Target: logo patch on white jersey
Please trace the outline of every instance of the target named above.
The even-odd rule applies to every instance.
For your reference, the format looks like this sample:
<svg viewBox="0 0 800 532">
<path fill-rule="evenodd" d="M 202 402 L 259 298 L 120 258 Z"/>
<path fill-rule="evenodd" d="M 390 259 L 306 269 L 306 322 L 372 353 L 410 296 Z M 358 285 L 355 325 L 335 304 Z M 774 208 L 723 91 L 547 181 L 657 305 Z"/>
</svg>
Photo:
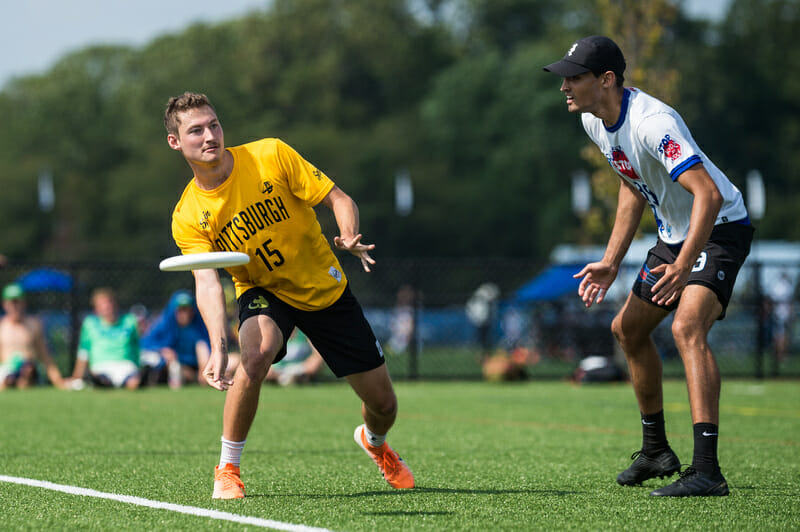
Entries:
<svg viewBox="0 0 800 532">
<path fill-rule="evenodd" d="M 628 177 L 633 180 L 640 180 L 639 176 L 636 174 L 630 161 L 620 146 L 613 146 L 611 149 L 611 154 L 607 158 L 610 165 L 620 173 Z"/>
<path fill-rule="evenodd" d="M 673 161 L 677 159 L 681 156 L 681 145 L 676 141 L 669 136 L 671 135 L 666 135 L 661 141 L 659 146 L 658 151 L 663 154 L 668 158 Z"/>
</svg>

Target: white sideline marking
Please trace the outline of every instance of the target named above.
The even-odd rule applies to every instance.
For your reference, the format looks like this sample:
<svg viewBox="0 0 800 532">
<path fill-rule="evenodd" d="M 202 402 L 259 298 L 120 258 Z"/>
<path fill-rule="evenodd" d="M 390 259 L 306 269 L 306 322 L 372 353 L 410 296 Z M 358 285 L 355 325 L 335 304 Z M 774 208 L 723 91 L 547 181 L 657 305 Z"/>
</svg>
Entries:
<svg viewBox="0 0 800 532">
<path fill-rule="evenodd" d="M 205 517 L 261 527 L 294 532 L 331 532 L 326 529 L 281 522 L 272 520 L 234 514 L 226 512 L 151 500 L 139 497 L 100 492 L 95 490 L 31 479 L 0 475 L 0 481 L 31 486 L 76 495 L 112 500 L 125 503 L 176 512 L 196 516 Z"/>
</svg>

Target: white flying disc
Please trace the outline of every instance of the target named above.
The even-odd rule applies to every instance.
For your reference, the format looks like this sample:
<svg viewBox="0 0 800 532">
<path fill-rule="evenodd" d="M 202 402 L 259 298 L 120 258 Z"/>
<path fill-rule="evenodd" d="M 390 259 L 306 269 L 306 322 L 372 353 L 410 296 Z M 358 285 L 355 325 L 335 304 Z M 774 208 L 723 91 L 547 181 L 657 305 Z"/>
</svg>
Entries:
<svg viewBox="0 0 800 532">
<path fill-rule="evenodd" d="M 158 268 L 162 271 L 186 271 L 202 269 L 221 268 L 225 268 L 247 264 L 250 259 L 247 254 L 239 252 L 207 252 L 173 256 L 161 261 Z"/>
</svg>

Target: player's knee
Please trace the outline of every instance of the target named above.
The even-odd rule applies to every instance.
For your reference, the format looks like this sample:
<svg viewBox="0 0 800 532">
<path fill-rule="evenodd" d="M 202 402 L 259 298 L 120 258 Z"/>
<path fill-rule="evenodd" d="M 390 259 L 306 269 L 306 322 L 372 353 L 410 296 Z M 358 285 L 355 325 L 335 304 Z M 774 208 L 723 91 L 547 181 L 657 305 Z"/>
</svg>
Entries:
<svg viewBox="0 0 800 532">
<path fill-rule="evenodd" d="M 613 320 L 611 326 L 611 332 L 628 357 L 635 356 L 640 353 L 643 345 L 650 341 L 649 334 L 645 332 L 638 326 L 629 319 L 625 319 L 624 315 L 620 312 Z"/>
<path fill-rule="evenodd" d="M 677 347 L 687 346 L 698 343 L 704 342 L 704 333 L 699 326 L 696 320 L 686 319 L 680 318 L 676 316 L 673 321 L 671 328 L 672 334 Z"/>
<path fill-rule="evenodd" d="M 257 349 L 243 349 L 241 352 L 241 359 L 239 364 L 250 379 L 258 382 L 263 381 L 276 354 L 276 350 L 268 346 L 262 346 Z"/>
<path fill-rule="evenodd" d="M 619 344 L 624 346 L 626 342 L 628 342 L 634 333 L 631 327 L 626 326 L 621 314 L 619 314 L 612 320 L 611 327 L 611 332 Z"/>
</svg>

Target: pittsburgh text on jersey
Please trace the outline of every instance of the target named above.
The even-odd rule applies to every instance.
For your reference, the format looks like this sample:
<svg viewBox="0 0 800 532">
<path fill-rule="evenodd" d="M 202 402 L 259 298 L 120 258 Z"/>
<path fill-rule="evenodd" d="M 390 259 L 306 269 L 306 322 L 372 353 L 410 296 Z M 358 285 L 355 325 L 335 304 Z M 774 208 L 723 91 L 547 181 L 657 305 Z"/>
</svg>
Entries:
<svg viewBox="0 0 800 532">
<path fill-rule="evenodd" d="M 241 246 L 259 231 L 276 223 L 289 219 L 290 215 L 281 197 L 276 197 L 254 202 L 222 224 L 220 229 L 214 240 L 215 246 L 221 251 L 238 251 Z"/>
</svg>

